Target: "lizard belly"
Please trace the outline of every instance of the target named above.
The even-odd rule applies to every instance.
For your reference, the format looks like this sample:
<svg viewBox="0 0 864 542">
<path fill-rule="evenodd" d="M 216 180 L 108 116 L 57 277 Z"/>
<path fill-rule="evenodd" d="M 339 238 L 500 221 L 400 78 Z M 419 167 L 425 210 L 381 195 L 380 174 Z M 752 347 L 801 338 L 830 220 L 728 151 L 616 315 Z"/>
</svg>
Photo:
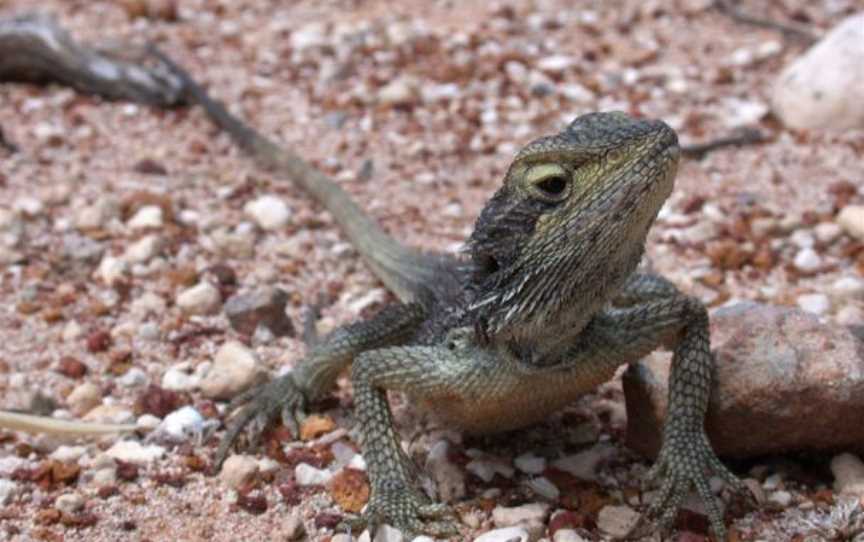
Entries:
<svg viewBox="0 0 864 542">
<path fill-rule="evenodd" d="M 451 427 L 456 427 L 467 432 L 480 434 L 511 430 L 527 426 L 542 420 L 613 377 L 617 364 L 607 367 L 585 362 L 553 368 L 527 367 L 511 360 L 500 362 L 492 371 L 480 366 L 469 374 L 460 375 L 459 381 L 454 379 L 446 391 L 424 396 L 413 397 L 414 401 Z"/>
</svg>

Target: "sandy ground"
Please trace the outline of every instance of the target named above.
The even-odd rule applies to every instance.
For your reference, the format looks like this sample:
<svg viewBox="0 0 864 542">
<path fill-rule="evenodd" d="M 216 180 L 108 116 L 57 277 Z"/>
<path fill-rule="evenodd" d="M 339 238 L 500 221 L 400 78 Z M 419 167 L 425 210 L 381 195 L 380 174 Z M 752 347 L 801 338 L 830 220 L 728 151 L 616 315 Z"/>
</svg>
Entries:
<svg viewBox="0 0 864 542">
<path fill-rule="evenodd" d="M 456 250 L 519 146 L 587 111 L 617 109 L 667 120 L 686 144 L 725 135 L 742 126 L 756 126 L 770 136 L 768 144 L 720 152 L 682 164 L 674 194 L 652 234 L 648 253 L 655 268 L 713 306 L 736 298 L 794 305 L 803 294 L 828 293 L 836 279 L 864 274 L 864 253 L 848 239 L 815 243 L 821 266 L 805 273 L 793 261 L 819 224 L 832 224 L 839 205 L 862 199 L 864 132 L 792 131 L 782 128 L 767 109 L 774 77 L 806 47 L 775 32 L 736 24 L 699 0 L 588 2 L 449 2 L 178 0 L 178 20 L 130 16 L 124 2 L 59 0 L 0 0 L 0 18 L 37 9 L 54 15 L 79 39 L 94 42 L 156 42 L 252 124 L 333 175 L 385 228 L 403 241 L 431 249 Z M 303 308 L 323 294 L 330 299 L 320 326 L 333 328 L 377 307 L 386 296 L 365 297 L 380 285 L 345 244 L 330 218 L 287 182 L 259 170 L 196 110 L 163 111 L 80 96 L 65 88 L 6 84 L 0 86 L 0 127 L 20 152 L 0 151 L 0 206 L 24 214 L 23 231 L 10 245 L 24 257 L 0 276 L 0 407 L 25 408 L 35 389 L 54 399 L 61 410 L 70 391 L 87 380 L 101 387 L 105 404 L 132 409 L 141 389 L 120 386 L 111 366 L 125 363 L 143 370 L 154 384 L 178 361 L 195 366 L 210 360 L 221 342 L 237 336 L 222 315 L 186 318 L 173 303 L 184 283 L 173 270 L 199 271 L 221 262 L 233 269 L 242 288 L 276 284 L 290 293 L 289 314 L 299 327 Z M 216 440 L 178 447 L 107 497 L 87 477 L 99 452 L 114 440 L 85 443 L 80 479 L 68 486 L 20 481 L 0 514 L 0 537 L 9 540 L 285 540 L 287 516 L 301 517 L 314 541 L 328 539 L 326 511 L 341 514 L 323 488 L 304 491 L 301 506 L 293 506 L 266 480 L 254 491 L 269 503 L 261 514 L 246 511 L 221 481 L 188 468 L 188 456 L 210 457 Z M 93 276 L 96 265 L 69 264 L 63 257 L 64 238 L 75 231 L 82 208 L 107 201 L 126 202 L 138 190 L 163 195 L 180 218 L 155 231 L 168 242 L 161 255 L 136 267 L 121 293 Z M 292 209 L 288 226 L 277 231 L 254 233 L 254 258 L 213 247 L 215 236 L 251 230 L 242 205 L 262 194 L 277 194 Z M 620 448 L 622 393 L 614 383 L 570 412 Z M 762 7 L 766 16 L 798 20 L 820 33 L 853 11 L 855 2 L 812 3 L 783 0 Z M 560 438 L 561 428 L 553 423 L 493 449 L 507 459 L 536 445 L 552 456 L 585 447 Z M 85 527 L 33 519 L 63 493 L 79 494 L 96 523 Z M 117 256 L 147 232 L 132 230 L 122 214 L 84 233 Z M 22 456 L 29 469 L 41 463 L 56 444 L 19 435 L 0 438 L 0 457 Z M 295 362 L 304 350 L 299 338 L 279 338 L 254 345 L 259 356 L 272 370 Z M 784 518 L 782 505 L 739 519 L 741 540 L 768 539 Z M 160 314 L 133 314 L 129 306 L 149 291 L 167 300 L 168 308 Z M 620 481 L 642 468 L 638 459 L 620 450 L 607 475 Z M 737 266 L 722 266 L 725 239 L 763 258 Z M 831 480 L 824 473 L 808 484 L 790 481 L 795 507 Z M 64 355 L 85 362 L 85 376 L 71 379 L 55 370 Z M 220 331 L 197 341 L 171 341 L 180 333 L 211 325 Z M 107 351 L 92 352 L 87 340 L 102 329 L 115 337 Z M 165 340 L 143 340 L 136 331 L 145 322 L 155 323 Z M 845 308 L 862 302 L 833 301 L 822 317 L 831 322 Z M 478 514 L 477 532 L 489 526 L 488 503 L 470 505 Z M 760 482 L 782 467 L 769 460 L 754 467 Z M 507 490 L 508 505 L 536 501 L 537 497 Z M 167 174 L 142 174 L 143 160 L 160 163 Z M 328 410 L 344 427 L 351 427 L 350 409 Z M 472 480 L 468 495 L 475 498 L 494 485 Z M 216 407 L 193 390 L 191 399 L 204 413 Z M 165 473 L 180 473 L 182 488 L 164 482 Z M 394 105 L 383 89 L 408 93 Z M 343 387 L 338 396 L 349 405 L 350 393 Z M 596 403 L 606 415 L 586 414 Z M 703 539 L 694 526 L 689 540 Z M 31 199 L 41 206 L 28 215 Z"/>
</svg>

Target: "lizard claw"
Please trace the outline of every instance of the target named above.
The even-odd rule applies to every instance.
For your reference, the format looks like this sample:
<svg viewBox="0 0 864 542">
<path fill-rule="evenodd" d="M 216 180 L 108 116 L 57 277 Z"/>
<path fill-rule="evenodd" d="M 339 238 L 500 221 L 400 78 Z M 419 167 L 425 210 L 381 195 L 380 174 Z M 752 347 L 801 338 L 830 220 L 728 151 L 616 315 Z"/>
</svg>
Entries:
<svg viewBox="0 0 864 542">
<path fill-rule="evenodd" d="M 448 506 L 440 503 L 431 503 L 426 496 L 413 489 L 406 488 L 400 483 L 392 483 L 374 492 L 362 515 L 345 520 L 337 529 L 359 530 L 365 527 L 369 529 L 371 537 L 374 538 L 376 531 L 383 523 L 399 530 L 408 541 L 423 534 L 439 538 L 451 537 L 459 534 L 459 530 L 455 522 L 446 518 L 453 515 Z"/>
<path fill-rule="evenodd" d="M 306 397 L 290 373 L 281 377 L 246 391 L 231 401 L 227 411 L 239 411 L 229 427 L 218 448 L 214 463 L 214 470 L 220 469 L 230 450 L 237 445 L 241 434 L 245 432 L 247 448 L 257 447 L 265 430 L 278 416 L 295 436 L 299 435 L 299 422 L 305 418 Z"/>
<path fill-rule="evenodd" d="M 677 517 L 679 507 L 691 489 L 695 489 L 704 504 L 712 530 L 718 540 L 725 541 L 727 536 L 720 499 L 710 489 L 709 478 L 712 472 L 717 474 L 737 493 L 749 493 L 744 484 L 722 464 L 713 451 L 703 430 L 665 440 L 657 461 L 647 475 L 649 481 L 662 480 L 658 494 L 648 511 L 648 516 L 656 520 L 661 530 L 666 534 L 672 527 Z"/>
</svg>

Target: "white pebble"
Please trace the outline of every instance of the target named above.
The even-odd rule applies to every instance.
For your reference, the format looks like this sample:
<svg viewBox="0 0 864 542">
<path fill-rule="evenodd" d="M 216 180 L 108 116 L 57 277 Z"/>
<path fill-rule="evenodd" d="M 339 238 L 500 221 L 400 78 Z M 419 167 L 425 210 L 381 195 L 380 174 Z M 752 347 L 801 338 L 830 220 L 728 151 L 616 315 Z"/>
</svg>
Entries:
<svg viewBox="0 0 864 542">
<path fill-rule="evenodd" d="M 129 270 L 126 262 L 120 258 L 106 255 L 102 260 L 96 272 L 96 277 L 102 280 L 103 283 L 110 286 L 122 281 L 127 275 Z"/>
<path fill-rule="evenodd" d="M 161 238 L 157 235 L 151 234 L 143 237 L 127 247 L 124 253 L 123 259 L 130 263 L 144 263 L 148 261 L 157 254 L 161 247 Z"/>
<path fill-rule="evenodd" d="M 163 457 L 166 451 L 164 447 L 157 445 L 143 445 L 139 442 L 131 440 L 124 440 L 116 443 L 104 453 L 110 457 L 122 461 L 138 464 L 145 464 L 154 461 Z"/>
<path fill-rule="evenodd" d="M 174 391 L 189 391 L 197 388 L 200 383 L 200 379 L 188 372 L 188 363 L 182 363 L 171 367 L 164 373 L 161 381 L 161 385 L 164 389 Z"/>
<path fill-rule="evenodd" d="M 791 493 L 785 490 L 781 490 L 771 493 L 768 498 L 768 501 L 776 504 L 782 507 L 788 507 L 792 501 L 792 497 Z"/>
<path fill-rule="evenodd" d="M 200 413 L 193 407 L 187 405 L 167 415 L 156 430 L 176 441 L 186 441 L 201 435 L 204 427 L 204 419 Z"/>
<path fill-rule="evenodd" d="M 529 535 L 526 529 L 519 527 L 508 527 L 510 528 L 496 529 L 487 532 L 474 539 L 474 542 L 529 542 Z"/>
<path fill-rule="evenodd" d="M 260 379 L 264 370 L 255 352 L 238 341 L 229 341 L 218 350 L 208 371 L 202 379 L 199 386 L 204 396 L 213 399 L 229 399 L 244 391 Z"/>
<path fill-rule="evenodd" d="M 258 224 L 258 226 L 265 230 L 274 230 L 279 229 L 285 226 L 290 218 L 291 214 L 290 210 L 283 200 L 273 195 L 265 195 L 247 203 L 244 207 L 244 212 Z"/>
<path fill-rule="evenodd" d="M 812 272 L 817 270 L 822 267 L 823 264 L 822 259 L 816 251 L 811 248 L 803 248 L 795 255 L 794 262 L 795 267 L 804 272 Z"/>
<path fill-rule="evenodd" d="M 540 474 L 546 469 L 546 460 L 542 457 L 537 456 L 530 452 L 518 456 L 514 460 L 514 465 L 520 470 L 528 474 Z"/>
<path fill-rule="evenodd" d="M 846 232 L 850 236 L 860 241 L 864 241 L 864 205 L 850 205 L 843 208 L 837 216 L 836 221 Z"/>
<path fill-rule="evenodd" d="M 5 479 L 0 479 L 0 505 L 6 505 L 10 504 L 19 491 L 19 488 L 17 483 L 13 481 Z"/>
<path fill-rule="evenodd" d="M 315 485 L 326 485 L 332 477 L 332 473 L 326 470 L 318 469 L 305 463 L 300 463 L 295 468 L 295 478 L 298 484 L 302 486 Z"/>
<path fill-rule="evenodd" d="M 83 446 L 73 446 L 61 445 L 51 453 L 50 457 L 55 460 L 66 463 L 77 463 L 80 458 L 86 453 L 86 448 Z"/>
<path fill-rule="evenodd" d="M 493 509 L 492 516 L 494 524 L 499 527 L 505 527 L 514 526 L 518 524 L 543 523 L 549 511 L 549 505 L 542 503 L 532 503 L 514 507 L 508 507 L 498 506 Z"/>
<path fill-rule="evenodd" d="M 831 292 L 832 296 L 839 300 L 843 300 L 864 299 L 864 279 L 851 276 L 838 278 L 831 286 Z"/>
<path fill-rule="evenodd" d="M 640 514 L 628 506 L 621 506 L 607 505 L 602 508 L 598 514 L 597 521 L 597 525 L 599 529 L 617 538 L 625 538 L 629 536 L 640 520 Z"/>
<path fill-rule="evenodd" d="M 834 486 L 835 492 L 864 497 L 864 464 L 859 457 L 850 453 L 843 453 L 832 458 L 830 467 L 835 479 Z"/>
<path fill-rule="evenodd" d="M 55 499 L 54 506 L 59 510 L 67 514 L 73 514 L 83 509 L 84 505 L 84 499 L 79 495 L 75 493 L 70 493 L 61 495 Z"/>
<path fill-rule="evenodd" d="M 162 207 L 154 205 L 149 205 L 141 207 L 128 221 L 127 226 L 134 230 L 152 228 L 161 228 L 164 223 Z"/>
<path fill-rule="evenodd" d="M 251 479 L 259 472 L 259 463 L 254 457 L 247 455 L 231 455 L 225 461 L 220 472 L 220 477 L 225 484 L 235 490 Z"/>
<path fill-rule="evenodd" d="M 218 289 L 213 285 L 208 282 L 204 281 L 181 292 L 178 296 L 176 301 L 178 306 L 186 313 L 196 315 L 212 314 L 218 310 L 221 304 L 221 295 Z"/>
<path fill-rule="evenodd" d="M 805 294 L 797 297 L 797 305 L 803 310 L 818 315 L 824 315 L 830 310 L 830 301 L 827 295 L 816 293 L 812 294 Z"/>
<path fill-rule="evenodd" d="M 126 388 L 133 388 L 142 386 L 148 383 L 148 378 L 145 372 L 139 368 L 135 367 L 132 367 L 124 374 L 116 379 L 117 383 Z"/>
<path fill-rule="evenodd" d="M 838 324 L 846 326 L 857 326 L 864 325 L 864 308 L 854 305 L 847 305 L 838 310 L 835 316 L 835 319 Z"/>
<path fill-rule="evenodd" d="M 560 491 L 547 477 L 535 477 L 526 482 L 527 486 L 538 495 L 551 501 L 556 501 L 560 495 Z"/>
<path fill-rule="evenodd" d="M 22 196 L 15 200 L 13 204 L 13 210 L 23 215 L 30 217 L 35 217 L 41 214 L 44 210 L 44 203 L 35 197 L 27 196 Z"/>
</svg>

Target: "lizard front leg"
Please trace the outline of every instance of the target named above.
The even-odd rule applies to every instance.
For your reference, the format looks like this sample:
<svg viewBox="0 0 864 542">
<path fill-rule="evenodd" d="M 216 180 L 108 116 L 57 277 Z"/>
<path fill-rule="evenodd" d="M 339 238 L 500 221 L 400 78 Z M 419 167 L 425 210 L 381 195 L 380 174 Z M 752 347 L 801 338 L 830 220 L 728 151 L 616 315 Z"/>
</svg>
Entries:
<svg viewBox="0 0 864 542">
<path fill-rule="evenodd" d="M 250 447 L 255 447 L 265 429 L 274 419 L 280 416 L 284 424 L 292 429 L 294 436 L 298 435 L 298 420 L 304 416 L 307 403 L 317 399 L 331 389 L 339 373 L 347 367 L 357 355 L 364 351 L 402 343 L 411 338 L 427 314 L 420 304 L 401 304 L 387 307 L 372 319 L 339 328 L 313 346 L 308 355 L 292 372 L 245 392 L 232 401 L 229 410 L 241 408 L 222 441 L 216 455 L 215 468 L 219 468 L 241 433 L 246 430 Z"/>
<path fill-rule="evenodd" d="M 676 292 L 669 294 L 670 283 L 661 278 L 647 276 L 643 279 L 631 280 L 631 291 L 625 291 L 622 296 L 631 306 L 624 308 L 611 308 L 598 315 L 587 330 L 588 335 L 605 342 L 605 354 L 635 361 L 661 344 L 669 345 L 673 351 L 670 385 L 669 408 L 664 427 L 662 448 L 648 478 L 662 480 L 658 496 L 650 508 L 649 515 L 660 517 L 661 526 L 667 530 L 675 520 L 680 505 L 691 489 L 695 489 L 705 503 L 712 529 L 719 539 L 726 540 L 726 531 L 718 498 L 710 491 L 709 478 L 711 472 L 716 473 L 737 492 L 746 494 L 746 487 L 719 460 L 711 447 L 704 428 L 704 420 L 710 395 L 714 364 L 710 348 L 707 310 L 699 301 Z M 647 286 L 640 294 L 640 285 Z"/>
</svg>

